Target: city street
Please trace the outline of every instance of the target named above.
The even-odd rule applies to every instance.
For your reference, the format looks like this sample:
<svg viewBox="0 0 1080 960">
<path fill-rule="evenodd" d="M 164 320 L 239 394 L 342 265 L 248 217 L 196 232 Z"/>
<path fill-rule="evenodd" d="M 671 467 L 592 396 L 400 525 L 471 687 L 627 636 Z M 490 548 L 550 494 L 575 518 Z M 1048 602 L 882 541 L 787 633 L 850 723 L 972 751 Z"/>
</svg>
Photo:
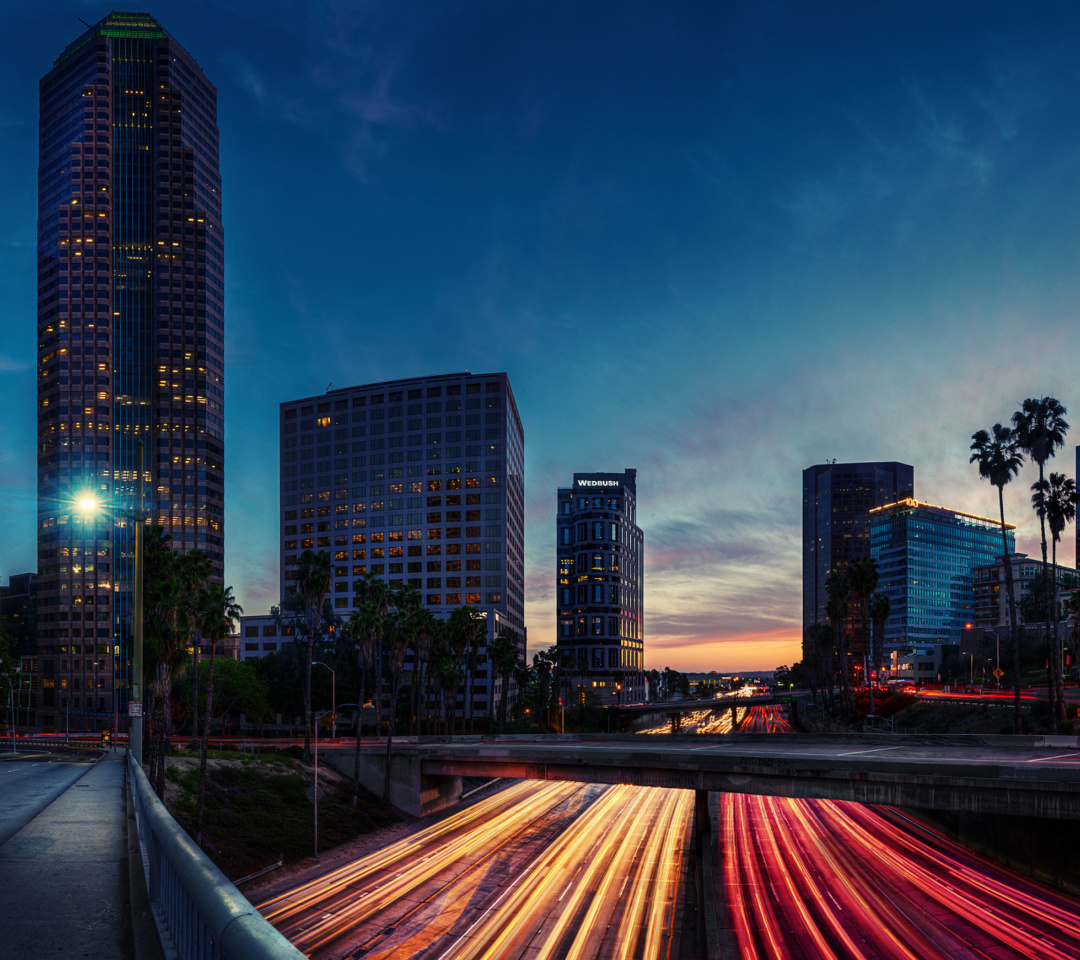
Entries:
<svg viewBox="0 0 1080 960">
<path fill-rule="evenodd" d="M 6 842 L 80 778 L 95 761 L 94 755 L 51 754 L 45 749 L 20 747 L 17 755 L 9 753 L 0 755 L 0 845 Z"/>
</svg>

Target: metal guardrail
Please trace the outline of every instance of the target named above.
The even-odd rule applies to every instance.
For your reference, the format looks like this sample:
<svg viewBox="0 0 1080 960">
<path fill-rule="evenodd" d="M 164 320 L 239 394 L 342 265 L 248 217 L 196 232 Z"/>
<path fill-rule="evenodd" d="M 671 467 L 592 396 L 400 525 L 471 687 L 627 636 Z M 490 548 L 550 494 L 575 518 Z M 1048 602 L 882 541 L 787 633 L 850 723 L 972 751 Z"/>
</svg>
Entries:
<svg viewBox="0 0 1080 960">
<path fill-rule="evenodd" d="M 165 956 L 184 960 L 303 960 L 304 955 L 268 922 L 205 855 L 175 821 L 154 792 L 141 768 L 129 756 L 128 765 L 142 861 L 151 910 Z"/>
</svg>

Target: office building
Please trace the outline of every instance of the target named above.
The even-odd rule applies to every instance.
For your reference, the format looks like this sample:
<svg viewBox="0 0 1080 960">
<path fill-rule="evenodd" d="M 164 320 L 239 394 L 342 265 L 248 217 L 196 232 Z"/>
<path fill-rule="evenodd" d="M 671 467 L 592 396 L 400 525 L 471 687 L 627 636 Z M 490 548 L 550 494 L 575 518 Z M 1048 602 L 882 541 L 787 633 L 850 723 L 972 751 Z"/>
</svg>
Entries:
<svg viewBox="0 0 1080 960">
<path fill-rule="evenodd" d="M 870 510 L 871 556 L 877 561 L 879 574 L 878 592 L 890 598 L 891 614 L 885 626 L 883 650 L 887 658 L 892 650 L 932 644 L 960 644 L 973 621 L 975 610 L 973 571 L 983 564 L 992 563 L 1002 546 L 1001 527 L 998 521 L 907 499 Z M 1014 527 L 1007 528 L 1008 546 L 1013 547 Z"/>
<path fill-rule="evenodd" d="M 307 548 L 331 553 L 333 580 L 329 595 L 336 613 L 345 618 L 362 600 L 354 593 L 364 573 L 375 573 L 395 589 L 407 584 L 417 587 L 431 613 L 443 620 L 464 603 L 477 607 L 486 618 L 486 638 L 491 641 L 504 625 L 518 632 L 522 660 L 525 654 L 524 592 L 524 432 L 507 375 L 459 373 L 362 385 L 280 404 L 281 451 L 281 596 L 295 592 L 298 556 Z M 485 662 L 471 674 L 469 698 L 461 700 L 459 709 L 472 716 L 486 715 L 491 704 L 514 692 L 501 690 L 501 678 L 492 678 Z"/>
<path fill-rule="evenodd" d="M 899 462 L 832 463 L 810 466 L 803 471 L 803 627 L 826 622 L 828 597 L 825 581 L 834 569 L 845 569 L 853 558 L 870 555 L 870 510 L 876 507 L 914 497 L 913 467 Z M 853 610 L 844 627 L 851 639 L 850 652 L 854 663 L 861 663 L 865 648 L 861 622 Z"/>
<path fill-rule="evenodd" d="M 279 622 L 279 618 L 269 614 L 261 615 L 244 615 L 239 618 L 237 639 L 238 659 L 246 660 L 257 659 L 279 651 L 283 645 L 294 643 L 294 626 L 287 622 Z"/>
<path fill-rule="evenodd" d="M 981 628 L 1004 628 L 1009 626 L 1008 593 L 999 537 L 998 550 L 994 558 L 975 566 L 972 571 L 975 595 L 974 624 Z M 1042 561 L 1022 553 L 1012 552 L 1010 560 L 1018 624 L 1025 623 L 1023 600 L 1031 594 L 1042 571 Z M 1047 569 L 1055 569 L 1058 586 L 1059 612 L 1063 618 L 1067 615 L 1064 606 L 1078 574 L 1077 569 L 1059 564 L 1055 567 L 1048 562 Z M 1045 619 L 1045 615 L 1039 615 L 1032 622 L 1042 623 Z"/>
<path fill-rule="evenodd" d="M 8 586 L 0 586 L 0 623 L 13 640 L 13 652 L 15 656 L 33 655 L 36 651 L 37 595 L 37 573 L 32 573 L 10 574 Z"/>
<path fill-rule="evenodd" d="M 215 89 L 191 55 L 148 14 L 112 13 L 83 33 L 62 52 L 40 84 L 40 137 L 38 213 L 38 650 L 42 663 L 42 727 L 55 727 L 60 711 L 76 710 L 91 726 L 125 713 L 134 561 L 132 517 L 136 506 L 137 444 L 144 443 L 145 505 L 153 521 L 164 525 L 178 550 L 203 549 L 210 554 L 215 580 L 223 578 L 223 246 Z M 94 513 L 79 508 L 80 501 L 94 499 L 100 506 Z"/>
<path fill-rule="evenodd" d="M 644 700 L 643 653 L 643 533 L 636 519 L 636 470 L 628 469 L 621 473 L 574 473 L 572 486 L 557 491 L 557 646 L 564 663 L 572 664 L 568 672 L 572 689 L 593 694 L 597 703 L 636 702 Z"/>
</svg>

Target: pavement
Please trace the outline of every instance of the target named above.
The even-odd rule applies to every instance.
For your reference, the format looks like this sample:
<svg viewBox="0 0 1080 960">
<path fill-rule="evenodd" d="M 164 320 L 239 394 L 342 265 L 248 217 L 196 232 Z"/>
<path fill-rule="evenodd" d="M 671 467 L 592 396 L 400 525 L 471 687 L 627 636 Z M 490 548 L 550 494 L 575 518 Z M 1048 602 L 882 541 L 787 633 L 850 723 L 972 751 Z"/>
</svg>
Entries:
<svg viewBox="0 0 1080 960">
<path fill-rule="evenodd" d="M 127 805 L 125 791 L 125 752 L 105 754 L 51 803 L 0 846 L 0 901 L 3 905 L 3 918 L 0 922 L 0 955 L 6 960 L 45 960 L 54 956 L 72 960 L 132 960 L 135 956 L 132 940 L 129 890 Z"/>
</svg>

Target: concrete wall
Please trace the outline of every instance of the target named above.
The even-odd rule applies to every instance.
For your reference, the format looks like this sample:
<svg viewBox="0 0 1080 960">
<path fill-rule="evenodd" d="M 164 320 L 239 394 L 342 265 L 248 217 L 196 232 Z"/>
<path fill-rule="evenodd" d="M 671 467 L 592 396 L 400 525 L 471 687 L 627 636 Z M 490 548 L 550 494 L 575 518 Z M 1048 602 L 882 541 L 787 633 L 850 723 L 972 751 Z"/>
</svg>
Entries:
<svg viewBox="0 0 1080 960">
<path fill-rule="evenodd" d="M 1053 820 L 1016 816 L 988 816 L 971 813 L 955 813 L 937 810 L 909 809 L 912 816 L 929 824 L 973 851 L 1005 865 L 1040 882 L 1057 888 L 1071 895 L 1080 897 L 1080 860 L 1076 857 L 1080 846 L 1080 820 Z"/>
<path fill-rule="evenodd" d="M 421 773 L 421 761 L 414 750 L 405 755 L 391 754 L 390 804 L 398 809 L 415 817 L 421 817 L 438 811 L 454 804 L 460 799 L 462 791 L 462 778 L 458 775 L 426 775 Z M 361 785 L 379 797 L 383 796 L 385 777 L 385 749 L 381 744 L 378 750 L 367 748 L 361 754 L 359 780 Z M 355 770 L 355 753 L 353 748 L 320 750 L 319 761 L 333 767 L 351 780 Z"/>
</svg>

